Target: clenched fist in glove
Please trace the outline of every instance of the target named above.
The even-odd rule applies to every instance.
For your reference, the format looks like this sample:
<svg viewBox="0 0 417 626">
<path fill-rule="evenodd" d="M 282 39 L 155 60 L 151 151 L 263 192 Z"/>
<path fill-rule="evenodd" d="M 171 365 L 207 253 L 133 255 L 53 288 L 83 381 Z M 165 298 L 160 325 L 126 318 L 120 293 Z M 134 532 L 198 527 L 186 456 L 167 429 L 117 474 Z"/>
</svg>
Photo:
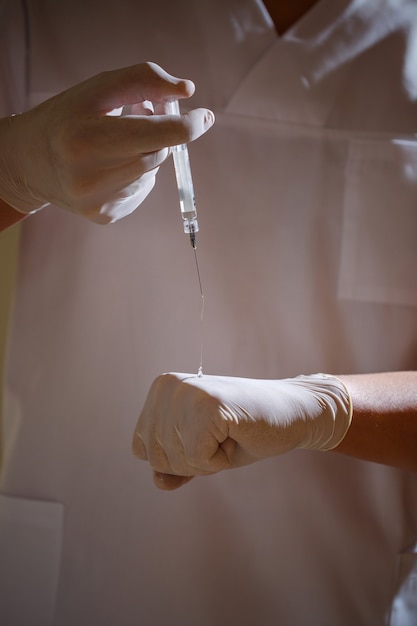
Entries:
<svg viewBox="0 0 417 626">
<path fill-rule="evenodd" d="M 192 96 L 195 87 L 191 81 L 174 78 L 153 62 L 133 66 L 100 74 L 59 94 L 27 112 L 0 120 L 0 197 L 6 204 L 23 213 L 31 213 L 50 203 L 82 215 L 95 222 L 103 224 L 114 222 L 134 211 L 152 189 L 158 167 L 168 155 L 170 146 L 194 140 L 206 131 L 214 121 L 214 115 L 208 109 L 194 109 L 182 117 L 166 115 L 166 101 Z M 123 106 L 128 115 L 108 115 Z"/>
<path fill-rule="evenodd" d="M 298 448 L 328 451 L 337 446 L 343 439 L 350 425 L 352 414 L 351 400 L 346 388 L 338 378 L 321 374 L 278 380 L 262 380 L 215 376 L 202 376 L 170 373 L 159 376 L 153 383 L 138 421 L 133 438 L 133 451 L 136 456 L 149 462 L 155 473 L 155 482 L 159 487 L 169 489 L 177 487 L 196 475 L 211 474 L 227 468 L 237 467 Z"/>
</svg>

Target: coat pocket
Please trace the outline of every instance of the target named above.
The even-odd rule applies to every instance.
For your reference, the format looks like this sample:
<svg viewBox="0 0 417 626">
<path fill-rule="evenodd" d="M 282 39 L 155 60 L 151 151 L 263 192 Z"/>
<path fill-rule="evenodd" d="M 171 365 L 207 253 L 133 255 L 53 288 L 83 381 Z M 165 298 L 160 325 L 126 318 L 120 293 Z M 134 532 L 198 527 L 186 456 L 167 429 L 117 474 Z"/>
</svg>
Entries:
<svg viewBox="0 0 417 626">
<path fill-rule="evenodd" d="M 59 503 L 23 499 L 0 495 L 0 623 L 9 626 L 52 626 L 53 622 L 60 561 L 63 514 L 63 506 Z"/>
<path fill-rule="evenodd" d="M 393 140 L 384 139 L 380 140 L 355 139 L 350 142 L 347 165 L 340 268 L 339 273 L 339 297 L 345 299 L 417 307 L 417 141 L 397 139 Z"/>
</svg>

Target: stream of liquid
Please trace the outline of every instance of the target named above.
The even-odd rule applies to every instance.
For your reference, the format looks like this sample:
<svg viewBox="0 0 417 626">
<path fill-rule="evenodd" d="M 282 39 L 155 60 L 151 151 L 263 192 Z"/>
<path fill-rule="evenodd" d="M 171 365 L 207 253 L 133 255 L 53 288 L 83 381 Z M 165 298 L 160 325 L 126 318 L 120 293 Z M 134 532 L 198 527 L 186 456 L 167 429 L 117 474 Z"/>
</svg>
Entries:
<svg viewBox="0 0 417 626">
<path fill-rule="evenodd" d="M 200 361 L 197 373 L 198 378 L 203 376 L 203 357 L 204 335 L 203 331 L 204 315 L 204 304 L 205 300 L 202 285 L 199 267 L 196 247 L 193 247 L 197 273 L 199 286 L 201 297 L 200 327 Z"/>
</svg>

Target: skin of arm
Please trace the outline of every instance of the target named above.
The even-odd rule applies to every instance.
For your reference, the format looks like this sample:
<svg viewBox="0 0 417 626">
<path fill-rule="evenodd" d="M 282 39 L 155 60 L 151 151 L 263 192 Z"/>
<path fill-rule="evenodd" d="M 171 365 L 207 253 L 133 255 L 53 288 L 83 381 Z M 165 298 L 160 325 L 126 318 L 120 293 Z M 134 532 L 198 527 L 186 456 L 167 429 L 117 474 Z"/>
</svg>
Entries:
<svg viewBox="0 0 417 626">
<path fill-rule="evenodd" d="M 264 0 L 264 3 L 273 21 L 278 34 L 282 35 L 289 29 L 311 9 L 317 2 L 317 0 L 294 0 L 291 2 L 285 2 L 282 0 Z"/>
<path fill-rule="evenodd" d="M 417 372 L 412 371 L 337 376 L 346 385 L 352 400 L 353 410 L 352 423 L 344 439 L 334 451 L 365 460 L 411 470 L 417 471 Z"/>
<path fill-rule="evenodd" d="M 24 219 L 27 216 L 19 212 L 11 207 L 7 204 L 0 198 L 0 231 L 2 231 Z"/>
</svg>

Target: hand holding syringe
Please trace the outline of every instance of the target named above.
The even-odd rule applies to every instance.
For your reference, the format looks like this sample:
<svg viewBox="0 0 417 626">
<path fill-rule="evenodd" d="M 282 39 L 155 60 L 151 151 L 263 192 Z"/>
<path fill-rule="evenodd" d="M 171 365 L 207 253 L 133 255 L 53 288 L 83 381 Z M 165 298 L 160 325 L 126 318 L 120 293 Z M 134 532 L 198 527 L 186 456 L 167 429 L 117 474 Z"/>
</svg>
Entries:
<svg viewBox="0 0 417 626">
<path fill-rule="evenodd" d="M 189 234 L 192 247 L 196 249 L 196 233 L 199 229 L 198 225 L 193 184 L 189 158 L 188 149 L 186 144 L 180 144 L 172 148 L 173 159 L 179 194 L 181 214 L 183 219 L 184 233 Z M 174 115 L 180 115 L 178 100 L 173 100 L 168 103 L 168 113 Z"/>
</svg>

